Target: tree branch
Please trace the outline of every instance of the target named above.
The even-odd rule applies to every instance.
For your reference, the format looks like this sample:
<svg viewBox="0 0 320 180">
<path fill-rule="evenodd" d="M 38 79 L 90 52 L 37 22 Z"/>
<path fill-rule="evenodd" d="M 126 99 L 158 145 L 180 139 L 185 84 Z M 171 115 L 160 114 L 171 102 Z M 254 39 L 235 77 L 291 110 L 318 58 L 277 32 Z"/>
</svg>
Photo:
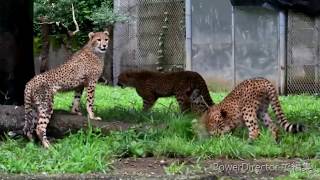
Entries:
<svg viewBox="0 0 320 180">
<path fill-rule="evenodd" d="M 72 32 L 72 36 L 76 34 L 78 31 L 79 33 L 79 26 L 76 20 L 75 16 L 75 12 L 74 7 L 72 2 L 72 15 L 73 21 L 76 27 L 76 30 Z"/>
<path fill-rule="evenodd" d="M 74 32 L 70 31 L 68 27 L 64 24 L 58 21 L 45 22 L 43 19 L 40 23 L 38 23 L 36 24 L 43 25 L 48 25 L 55 24 L 56 26 L 60 26 L 64 28 L 67 35 L 70 37 L 74 36 L 74 35 L 80 31 L 78 23 L 75 16 L 75 11 L 73 3 L 72 4 L 71 10 L 72 12 L 72 18 L 76 28 Z"/>
<path fill-rule="evenodd" d="M 40 67 L 40 73 L 42 73 L 48 70 L 49 68 L 49 46 L 50 48 L 49 38 L 50 26 L 51 24 L 46 23 L 46 19 L 47 20 L 45 17 L 41 17 L 40 20 L 42 24 L 41 25 L 41 36 L 42 44 L 41 53 L 39 57 Z"/>
</svg>

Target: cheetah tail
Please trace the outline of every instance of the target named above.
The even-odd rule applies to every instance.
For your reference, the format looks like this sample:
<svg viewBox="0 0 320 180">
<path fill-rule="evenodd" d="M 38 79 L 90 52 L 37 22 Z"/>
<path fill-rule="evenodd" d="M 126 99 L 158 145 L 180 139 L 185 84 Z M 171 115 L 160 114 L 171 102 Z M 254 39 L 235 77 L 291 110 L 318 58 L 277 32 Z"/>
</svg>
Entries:
<svg viewBox="0 0 320 180">
<path fill-rule="evenodd" d="M 24 108 L 26 112 L 30 111 L 32 108 L 32 91 L 30 89 L 26 87 L 24 91 Z"/>
<path fill-rule="evenodd" d="M 271 101 L 271 106 L 281 127 L 285 129 L 285 131 L 293 133 L 296 133 L 304 131 L 304 126 L 300 124 L 296 124 L 288 122 L 282 111 L 280 103 L 278 97 L 275 87 L 271 84 L 270 85 L 271 87 L 269 93 L 269 98 Z"/>
<path fill-rule="evenodd" d="M 24 132 L 28 131 L 29 126 L 33 126 L 29 123 L 31 123 L 33 122 L 33 118 L 34 118 L 32 113 L 33 111 L 32 99 L 33 97 L 32 90 L 26 86 L 24 93 L 24 102 L 25 118 L 25 125 L 23 129 Z"/>
</svg>

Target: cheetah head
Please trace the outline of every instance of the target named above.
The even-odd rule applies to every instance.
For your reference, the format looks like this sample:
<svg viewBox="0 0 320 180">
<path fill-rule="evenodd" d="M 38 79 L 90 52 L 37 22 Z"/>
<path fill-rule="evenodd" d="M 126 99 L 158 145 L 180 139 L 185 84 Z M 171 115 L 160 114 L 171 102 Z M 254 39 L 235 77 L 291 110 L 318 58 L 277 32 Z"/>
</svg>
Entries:
<svg viewBox="0 0 320 180">
<path fill-rule="evenodd" d="M 117 85 L 123 88 L 129 86 L 133 86 L 134 84 L 133 85 L 134 81 L 134 78 L 132 77 L 132 73 L 128 71 L 124 71 L 126 72 L 122 72 L 118 77 L 118 81 Z"/>
<path fill-rule="evenodd" d="M 91 32 L 88 34 L 89 38 L 89 43 L 93 49 L 94 52 L 98 54 L 102 54 L 105 53 L 108 47 L 109 39 L 109 34 L 106 30 L 105 32 Z"/>
<path fill-rule="evenodd" d="M 228 115 L 227 111 L 224 110 L 214 106 L 210 108 L 208 113 L 207 116 L 206 122 L 207 128 L 210 134 L 213 135 L 219 135 L 224 134 L 222 133 L 228 129 L 225 128 L 229 128 L 225 125 L 228 121 Z"/>
</svg>

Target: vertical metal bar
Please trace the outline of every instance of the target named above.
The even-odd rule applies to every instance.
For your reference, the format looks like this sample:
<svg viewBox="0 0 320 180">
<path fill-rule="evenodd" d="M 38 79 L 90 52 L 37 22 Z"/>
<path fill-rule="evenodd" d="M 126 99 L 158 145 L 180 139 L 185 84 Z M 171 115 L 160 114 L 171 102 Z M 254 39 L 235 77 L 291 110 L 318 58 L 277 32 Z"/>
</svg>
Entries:
<svg viewBox="0 0 320 180">
<path fill-rule="evenodd" d="M 280 92 L 280 94 L 284 94 L 285 93 L 286 81 L 286 60 L 287 62 L 286 55 L 286 33 L 287 17 L 286 13 L 284 11 L 280 11 L 279 14 L 279 33 L 278 31 L 279 37 L 279 44 L 278 53 L 279 63 L 278 68 L 279 66 L 279 71 L 278 88 Z"/>
<path fill-rule="evenodd" d="M 116 62 L 117 62 L 116 56 L 118 52 L 116 52 L 117 47 L 115 47 L 115 43 L 114 42 L 113 49 L 113 55 L 112 60 L 113 58 L 112 67 L 112 73 L 111 71 L 112 75 L 113 79 L 112 78 L 113 85 L 116 85 L 118 80 L 116 74 L 116 67 L 117 67 L 115 63 Z M 114 0 L 113 2 L 114 6 L 113 10 L 116 14 L 118 12 L 119 6 L 119 0 Z M 114 24 L 113 33 L 113 42 L 117 37 L 115 36 L 116 26 L 118 25 Z"/>
<path fill-rule="evenodd" d="M 320 35 L 319 28 L 319 19 L 320 21 L 319 17 L 316 17 L 315 20 L 315 31 L 316 35 L 315 40 L 316 53 L 315 62 L 316 60 L 315 69 L 315 84 L 318 84 L 319 82 L 319 59 L 320 55 L 319 50 Z M 316 93 L 318 93 L 319 89 L 318 92 L 316 89 Z"/>
<path fill-rule="evenodd" d="M 191 1 L 193 0 L 185 0 L 185 17 L 186 31 L 185 44 L 186 62 L 186 70 L 192 70 L 192 25 L 192 15 L 191 17 L 192 10 Z"/>
<path fill-rule="evenodd" d="M 118 81 L 118 76 L 120 72 L 120 63 L 119 52 L 120 54 L 119 47 L 119 43 L 117 43 L 117 38 L 119 38 L 119 27 L 116 22 L 115 26 L 114 24 L 113 33 L 113 58 L 112 67 L 113 85 L 116 85 Z M 121 6 L 120 0 L 114 0 L 114 11 L 118 13 L 122 7 Z"/>
<path fill-rule="evenodd" d="M 234 16 L 235 8 L 236 7 L 232 6 L 232 18 L 231 22 L 232 34 L 232 58 L 233 74 L 233 87 L 237 86 L 236 85 L 236 70 L 235 55 L 235 18 Z"/>
</svg>

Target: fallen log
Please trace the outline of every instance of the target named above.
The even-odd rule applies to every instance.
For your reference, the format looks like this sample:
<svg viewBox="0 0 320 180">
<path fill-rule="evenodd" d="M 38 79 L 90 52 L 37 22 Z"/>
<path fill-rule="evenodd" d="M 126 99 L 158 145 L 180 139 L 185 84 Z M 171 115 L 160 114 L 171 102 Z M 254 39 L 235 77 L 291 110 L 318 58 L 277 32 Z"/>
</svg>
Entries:
<svg viewBox="0 0 320 180">
<path fill-rule="evenodd" d="M 76 115 L 74 115 L 69 112 L 61 110 L 55 110 L 49 124 L 47 129 L 47 133 L 49 137 L 60 138 L 71 133 L 76 132 L 82 129 L 86 129 L 90 127 L 87 117 Z M 24 107 L 20 106 L 0 105 L 0 129 L 1 135 L 10 131 L 21 131 L 24 125 Z M 135 125 L 133 124 L 127 123 L 119 121 L 115 121 L 109 122 L 103 121 L 90 120 L 90 124 L 92 128 L 100 128 L 102 134 L 107 134 L 111 131 L 126 130 Z"/>
</svg>

